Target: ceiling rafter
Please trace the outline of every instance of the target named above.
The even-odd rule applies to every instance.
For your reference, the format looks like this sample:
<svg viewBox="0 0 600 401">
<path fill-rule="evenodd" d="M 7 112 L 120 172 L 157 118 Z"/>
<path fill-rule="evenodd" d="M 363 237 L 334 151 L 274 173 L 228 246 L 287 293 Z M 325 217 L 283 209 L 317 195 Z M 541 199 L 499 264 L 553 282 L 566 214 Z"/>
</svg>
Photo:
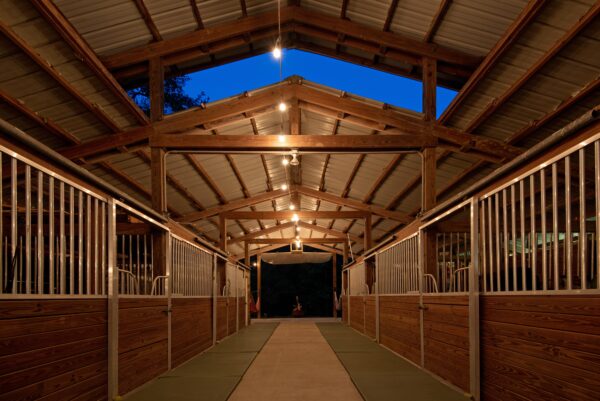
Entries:
<svg viewBox="0 0 600 401">
<path fill-rule="evenodd" d="M 521 77 L 511 85 L 498 97 L 491 102 L 474 118 L 470 122 L 465 131 L 469 133 L 475 130 L 480 126 L 497 110 L 503 105 L 530 80 L 536 74 L 543 68 L 562 50 L 584 29 L 597 17 L 600 12 L 600 2 L 596 2 L 578 21 L 565 32 L 563 36 L 556 41 L 552 47 L 548 50 L 532 65 L 527 70 Z"/>
<path fill-rule="evenodd" d="M 94 104 L 81 94 L 55 67 L 50 64 L 33 48 L 4 22 L 0 20 L 0 31 L 16 46 L 23 52 L 42 70 L 46 73 L 64 90 L 93 115 L 105 126 L 112 132 L 116 133 L 121 131 L 120 127 L 114 122 L 112 118 L 105 113 L 98 105 Z"/>
<path fill-rule="evenodd" d="M 227 242 L 232 243 L 237 243 L 242 242 L 262 236 L 267 236 L 272 233 L 289 228 L 296 226 L 294 222 L 287 222 L 280 225 L 275 225 L 258 231 L 254 231 L 246 235 L 234 238 Z"/>
<path fill-rule="evenodd" d="M 457 95 L 452 101 L 442 114 L 438 120 L 443 124 L 449 121 L 452 115 L 457 112 L 462 104 L 466 99 L 475 89 L 488 73 L 496 64 L 501 57 L 511 46 L 516 41 L 520 34 L 539 13 L 547 0 L 530 0 L 527 5 L 504 33 L 470 77 Z"/>
<path fill-rule="evenodd" d="M 441 46 L 436 46 L 397 34 L 389 32 L 382 32 L 376 29 L 344 19 L 327 15 L 296 6 L 286 6 L 281 9 L 281 24 L 293 23 L 314 26 L 368 42 L 416 55 L 420 57 L 424 56 L 436 59 L 448 64 L 464 67 L 468 69 L 474 68 L 481 59 Z M 163 57 L 176 53 L 181 53 L 195 48 L 246 34 L 250 32 L 271 28 L 277 25 L 278 18 L 277 11 L 270 11 L 264 13 L 243 17 L 236 21 L 226 23 L 213 27 L 209 30 L 196 31 L 183 35 L 119 53 L 104 58 L 105 65 L 112 69 L 144 62 L 153 57 Z"/>
<path fill-rule="evenodd" d="M 345 219 L 352 219 L 365 218 L 369 216 L 371 212 L 361 211 L 307 211 L 301 210 L 303 211 L 278 211 L 274 212 L 268 211 L 233 211 L 225 212 L 220 215 L 227 219 L 251 220 L 260 219 L 274 219 L 291 220 L 295 214 L 300 219 L 334 219 L 338 218 Z"/>
<path fill-rule="evenodd" d="M 428 43 L 432 41 L 435 36 L 440 25 L 448 10 L 452 0 L 441 0 L 435 15 L 434 16 L 424 37 L 424 41 Z"/>
<path fill-rule="evenodd" d="M 153 19 L 146 5 L 143 0 L 133 0 L 140 14 L 152 36 L 154 41 L 159 41 L 163 40 L 162 36 Z"/>
<path fill-rule="evenodd" d="M 80 58 L 82 62 L 86 65 L 116 98 L 131 114 L 140 124 L 145 125 L 150 122 L 144 112 L 135 104 L 115 78 L 108 70 L 100 60 L 96 54 L 89 46 L 63 14 L 56 6 L 52 0 L 36 0 L 32 2 L 38 11 L 58 33 L 63 39 Z"/>
<path fill-rule="evenodd" d="M 297 239 L 293 237 L 291 238 L 277 238 L 251 239 L 245 242 L 249 244 L 292 244 Z M 300 238 L 300 242 L 307 244 L 324 244 L 331 243 L 329 244 L 338 243 L 344 243 L 345 239 L 343 237 L 339 238 Z"/>
<path fill-rule="evenodd" d="M 190 5 L 192 9 L 193 15 L 198 27 L 197 29 L 199 30 L 204 29 L 204 23 L 196 1 L 197 0 L 188 0 L 190 1 Z"/>
</svg>

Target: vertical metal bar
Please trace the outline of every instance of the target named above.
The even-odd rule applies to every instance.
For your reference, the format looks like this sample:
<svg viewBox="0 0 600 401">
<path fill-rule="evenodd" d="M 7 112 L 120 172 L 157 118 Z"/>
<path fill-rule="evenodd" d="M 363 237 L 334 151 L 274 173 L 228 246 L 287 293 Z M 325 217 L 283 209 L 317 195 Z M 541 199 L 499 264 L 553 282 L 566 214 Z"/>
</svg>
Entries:
<svg viewBox="0 0 600 401">
<path fill-rule="evenodd" d="M 495 224 L 496 228 L 495 232 L 496 244 L 496 290 L 500 292 L 500 260 L 501 256 L 500 249 L 500 239 L 499 216 L 499 193 L 494 194 L 495 212 Z"/>
<path fill-rule="evenodd" d="M 43 198 L 44 196 L 43 183 L 44 177 L 42 172 L 38 170 L 37 213 L 37 267 L 38 271 L 37 276 L 38 281 L 37 286 L 37 294 L 44 294 L 44 239 L 43 235 L 44 223 Z M 1 229 L 0 230 L 0 239 L 2 238 Z M 2 206 L 0 204 L 0 210 L 2 210 Z M 1 246 L 0 248 L 0 256 L 1 254 Z M 1 199 L 1 192 L 0 197 Z"/>
<path fill-rule="evenodd" d="M 521 268 L 522 286 L 522 290 L 526 290 L 526 255 L 525 251 L 526 249 L 525 244 L 526 240 L 525 227 L 525 199 L 524 180 L 519 180 L 520 204 L 520 219 L 521 241 Z"/>
<path fill-rule="evenodd" d="M 547 248 L 546 215 L 546 193 L 545 174 L 545 170 L 543 167 L 540 171 L 540 195 L 541 199 L 540 203 L 541 219 L 542 243 L 542 289 L 547 290 L 548 279 L 547 278 L 548 271 L 547 256 Z"/>
<path fill-rule="evenodd" d="M 25 223 L 25 228 L 26 232 L 25 239 L 25 294 L 31 294 L 31 281 L 32 283 L 31 274 L 31 167 L 27 164 L 25 167 L 25 206 L 26 210 Z"/>
<path fill-rule="evenodd" d="M 99 273 L 98 242 L 99 235 L 98 208 L 98 199 L 94 197 L 94 235 L 93 233 L 94 239 L 94 293 L 96 296 L 99 292 L 98 287 L 99 277 Z"/>
<path fill-rule="evenodd" d="M 55 271 L 54 258 L 54 253 L 55 249 L 54 244 L 55 215 L 54 200 L 54 178 L 51 176 L 49 176 L 49 236 L 48 240 L 49 250 L 49 294 L 54 294 L 55 289 L 54 286 Z"/>
<path fill-rule="evenodd" d="M 216 344 L 217 330 L 217 302 L 218 298 L 217 275 L 217 255 L 213 253 L 212 285 L 212 344 L 214 345 Z M 258 257 L 260 258 L 260 254 Z"/>
<path fill-rule="evenodd" d="M 86 294 L 90 295 L 92 293 L 91 286 L 92 275 L 91 266 L 91 258 L 92 254 L 91 241 L 91 197 L 88 193 L 86 201 L 86 256 Z"/>
<path fill-rule="evenodd" d="M 595 217 L 596 227 L 595 241 L 596 253 L 596 264 L 595 268 L 596 280 L 596 289 L 600 289 L 600 141 L 594 141 L 594 157 L 595 169 L 594 167 L 595 175 L 595 197 L 596 213 Z"/>
<path fill-rule="evenodd" d="M 4 293 L 4 289 L 6 280 L 5 275 L 8 271 L 8 263 L 3 263 L 6 256 L 6 252 L 4 250 L 4 245 L 3 222 L 3 218 L 0 218 L 0 294 Z M 3 198 L 3 185 L 0 185 L 0 211 L 4 211 Z M 0 177 L 3 177 L 2 158 L 2 153 L 0 150 Z M 1 267 L 6 266 L 5 269 Z"/>
<path fill-rule="evenodd" d="M 60 281 L 60 285 L 59 294 L 66 294 L 66 250 L 65 219 L 65 193 L 64 182 L 60 181 L 59 186 L 59 255 L 59 265 Z"/>
<path fill-rule="evenodd" d="M 535 202 L 535 175 L 532 174 L 530 177 L 530 212 L 531 234 L 531 258 L 532 280 L 532 288 L 535 292 L 537 289 L 537 267 L 536 263 L 537 253 L 537 236 L 535 216 L 536 215 Z"/>
<path fill-rule="evenodd" d="M 18 230 L 17 221 L 18 199 L 17 195 L 18 191 L 17 170 L 17 159 L 13 158 L 11 160 L 11 251 L 9 261 L 12 261 L 16 257 L 17 245 L 17 228 Z M 17 293 L 17 282 L 14 271 L 12 279 L 13 280 L 12 293 Z M 7 282 L 12 278 L 7 277 Z M 11 274 L 11 270 L 8 270 L 8 274 Z"/>
<path fill-rule="evenodd" d="M 517 245 L 516 222 L 516 205 L 515 188 L 514 183 L 511 187 L 511 221 L 512 243 L 512 279 L 513 277 L 512 290 L 514 291 L 518 291 L 517 284 Z"/>
<path fill-rule="evenodd" d="M 571 272 L 572 268 L 572 238 L 571 215 L 571 191 L 570 156 L 566 156 L 564 160 L 565 166 L 565 218 L 566 226 L 565 239 L 566 261 L 566 269 L 567 289 L 572 290 L 572 276 Z"/>
<path fill-rule="evenodd" d="M 557 164 L 553 162 L 552 167 L 552 198 L 553 220 L 553 250 L 554 254 L 553 263 L 553 268 L 554 276 L 553 274 L 554 287 L 555 291 L 559 289 L 559 274 L 558 270 L 559 264 L 559 249 L 558 226 L 558 199 L 557 168 Z"/>
<path fill-rule="evenodd" d="M 108 400 L 115 400 L 118 394 L 118 363 L 119 355 L 118 351 L 119 317 L 118 281 L 117 250 L 116 215 L 116 207 L 113 199 L 109 197 L 108 204 L 108 287 L 107 291 L 108 295 Z"/>
<path fill-rule="evenodd" d="M 137 261 L 136 272 L 137 283 L 136 290 L 138 286 L 139 288 L 140 274 L 140 238 L 139 234 L 136 234 L 136 263 Z"/>
<path fill-rule="evenodd" d="M 579 218 L 580 222 L 580 231 L 579 235 L 580 247 L 581 281 L 581 289 L 583 290 L 587 289 L 587 245 L 586 222 L 586 205 L 585 176 L 585 148 L 581 148 L 579 151 L 579 186 L 580 208 L 580 214 Z"/>
<path fill-rule="evenodd" d="M 144 287 L 143 285 L 144 290 L 143 291 L 146 296 L 147 294 L 147 282 L 148 276 L 147 278 L 148 268 L 148 261 L 147 254 L 148 256 L 147 238 L 147 234 L 143 235 L 144 256 L 144 273 L 143 271 Z"/>
<path fill-rule="evenodd" d="M 75 205 L 74 188 L 70 185 L 69 192 L 69 221 L 70 225 L 69 230 L 69 237 L 70 259 L 70 273 L 69 292 L 72 296 L 75 292 L 75 286 L 74 288 L 75 280 L 75 236 L 74 232 L 75 224 L 74 216 L 75 210 Z"/>
<path fill-rule="evenodd" d="M 106 258 L 106 248 L 107 244 L 106 229 L 106 204 L 103 202 L 101 202 L 101 217 L 100 228 L 101 232 L 100 236 L 101 244 L 101 294 L 104 295 L 106 294 L 107 273 Z"/>
<path fill-rule="evenodd" d="M 83 191 L 78 191 L 78 254 L 78 295 L 83 293 L 84 276 L 83 271 L 83 230 L 84 222 L 83 215 L 84 211 L 83 204 L 84 195 Z"/>
<path fill-rule="evenodd" d="M 503 235 L 504 239 L 503 243 L 504 255 L 504 290 L 507 291 L 509 290 L 509 248 L 508 225 L 507 200 L 507 190 L 504 188 L 502 192 L 503 196 L 503 217 L 504 233 Z M 512 210 L 514 207 L 514 202 L 511 206 Z"/>
<path fill-rule="evenodd" d="M 494 259 L 492 233 L 493 229 L 492 218 L 492 197 L 491 194 L 488 198 L 488 229 L 489 263 L 489 270 L 488 274 L 489 278 L 489 291 L 494 293 L 494 282 L 493 278 L 494 268 Z"/>
<path fill-rule="evenodd" d="M 486 235 L 485 212 L 485 199 L 480 202 L 480 213 L 481 235 L 481 242 L 482 258 L 483 280 L 483 293 L 487 292 L 487 263 L 486 240 Z M 476 263 L 474 254 L 472 252 L 471 257 L 473 264 Z M 471 245 L 473 247 L 473 241 Z"/>
<path fill-rule="evenodd" d="M 476 198 L 472 198 L 470 206 L 471 258 L 471 267 L 469 270 L 469 359 L 470 393 L 475 401 L 480 401 L 480 377 L 481 373 L 480 368 L 480 335 L 479 331 L 480 323 L 479 319 L 480 315 L 479 310 L 479 259 L 478 254 L 479 250 L 479 246 L 478 242 L 479 238 L 477 231 L 479 225 L 478 221 L 479 213 L 478 207 L 479 205 Z"/>
</svg>

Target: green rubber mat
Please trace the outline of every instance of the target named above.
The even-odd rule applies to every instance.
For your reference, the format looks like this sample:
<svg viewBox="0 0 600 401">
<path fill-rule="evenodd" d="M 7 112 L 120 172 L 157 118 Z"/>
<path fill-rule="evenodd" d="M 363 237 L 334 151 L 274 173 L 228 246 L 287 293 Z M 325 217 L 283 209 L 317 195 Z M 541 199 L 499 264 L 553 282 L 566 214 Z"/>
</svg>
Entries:
<svg viewBox="0 0 600 401">
<path fill-rule="evenodd" d="M 124 398 L 128 401 L 223 401 L 227 400 L 256 356 L 273 333 L 279 323 L 254 323 L 240 332 L 225 339 L 214 347 L 161 376 L 139 390 Z"/>
<path fill-rule="evenodd" d="M 457 392 L 423 371 L 350 328 L 340 323 L 316 323 L 319 329 L 342 363 L 363 397 L 367 401 L 464 401 L 468 399 L 464 394 Z"/>
</svg>

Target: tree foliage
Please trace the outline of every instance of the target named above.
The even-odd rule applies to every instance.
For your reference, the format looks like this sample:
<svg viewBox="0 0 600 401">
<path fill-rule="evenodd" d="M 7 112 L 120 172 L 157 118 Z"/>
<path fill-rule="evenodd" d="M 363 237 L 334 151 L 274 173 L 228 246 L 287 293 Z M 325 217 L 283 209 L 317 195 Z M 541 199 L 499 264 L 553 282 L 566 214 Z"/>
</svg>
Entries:
<svg viewBox="0 0 600 401">
<path fill-rule="evenodd" d="M 192 107 L 202 106 L 210 100 L 204 91 L 199 92 L 195 97 L 187 93 L 185 89 L 185 84 L 191 79 L 186 76 L 176 76 L 174 77 L 166 78 L 164 82 L 164 110 L 165 114 L 169 114 L 175 112 L 188 109 Z M 148 116 L 150 112 L 150 100 L 149 87 L 147 84 L 136 88 L 128 90 L 127 93 L 133 100 Z"/>
</svg>

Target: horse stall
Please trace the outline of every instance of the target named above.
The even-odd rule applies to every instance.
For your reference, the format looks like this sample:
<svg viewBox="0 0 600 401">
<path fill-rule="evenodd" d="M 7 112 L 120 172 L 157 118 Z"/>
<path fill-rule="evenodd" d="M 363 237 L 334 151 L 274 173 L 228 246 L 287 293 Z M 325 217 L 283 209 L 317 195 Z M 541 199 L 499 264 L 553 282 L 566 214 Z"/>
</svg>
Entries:
<svg viewBox="0 0 600 401">
<path fill-rule="evenodd" d="M 184 230 L 186 238 L 172 233 L 166 219 L 123 195 L 121 201 L 112 197 L 120 192 L 99 179 L 91 179 L 76 166 L 67 162 L 54 165 L 0 138 L 0 170 L 3 180 L 0 190 L 0 354 L 0 400 L 59 399 L 111 399 L 118 394 L 125 395 L 212 346 L 216 339 L 217 311 L 226 327 L 222 336 L 235 332 L 246 325 L 247 269 L 224 258 L 221 254 L 197 242 Z M 217 297 L 216 256 L 234 268 L 231 277 L 231 312 L 217 304 L 227 304 L 228 297 Z"/>
</svg>

